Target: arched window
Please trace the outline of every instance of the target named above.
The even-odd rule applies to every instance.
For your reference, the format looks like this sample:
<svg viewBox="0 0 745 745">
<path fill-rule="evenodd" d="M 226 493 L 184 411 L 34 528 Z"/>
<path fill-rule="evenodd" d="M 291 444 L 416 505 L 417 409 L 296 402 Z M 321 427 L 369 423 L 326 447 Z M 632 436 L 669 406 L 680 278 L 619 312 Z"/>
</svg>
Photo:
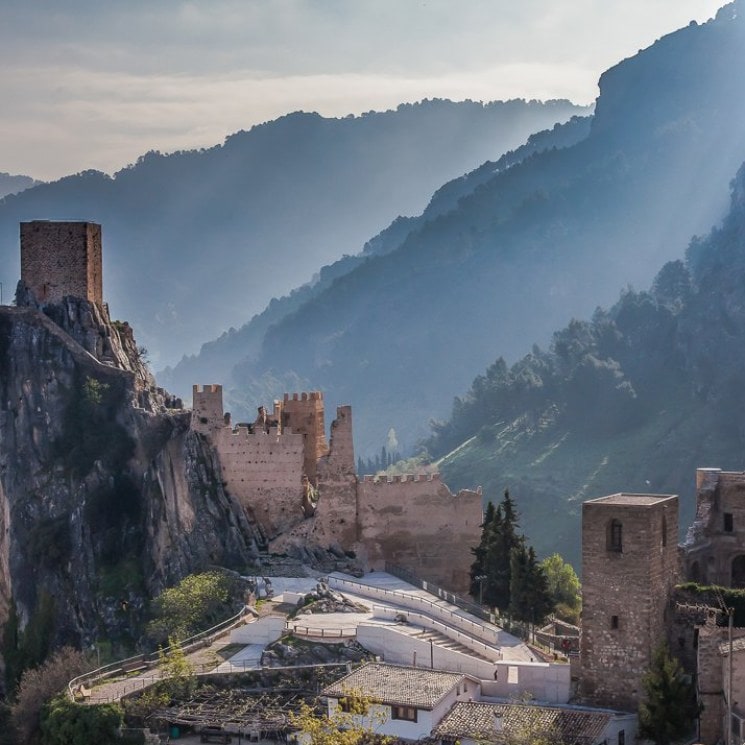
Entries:
<svg viewBox="0 0 745 745">
<path fill-rule="evenodd" d="M 613 519 L 608 523 L 606 539 L 607 550 L 613 552 L 622 552 L 623 548 L 622 535 L 622 524 L 618 519 Z"/>
<path fill-rule="evenodd" d="M 738 555 L 732 560 L 731 575 L 731 587 L 736 588 L 745 588 L 745 555 Z"/>
</svg>

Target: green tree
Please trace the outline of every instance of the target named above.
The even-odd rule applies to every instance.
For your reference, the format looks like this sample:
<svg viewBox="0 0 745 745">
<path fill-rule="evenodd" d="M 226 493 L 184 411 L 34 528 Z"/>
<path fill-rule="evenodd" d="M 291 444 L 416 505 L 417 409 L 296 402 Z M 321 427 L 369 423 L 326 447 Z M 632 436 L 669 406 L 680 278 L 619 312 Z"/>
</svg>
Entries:
<svg viewBox="0 0 745 745">
<path fill-rule="evenodd" d="M 541 566 L 537 561 L 533 547 L 527 547 L 522 543 L 514 548 L 511 555 L 511 593 L 510 614 L 518 620 L 534 624 L 542 622 L 554 607 L 548 588 L 547 578 Z"/>
<path fill-rule="evenodd" d="M 542 561 L 540 565 L 545 573 L 548 585 L 548 590 L 551 596 L 556 615 L 563 620 L 574 624 L 578 624 L 581 611 L 581 585 L 574 568 L 561 557 L 557 552 Z"/>
<path fill-rule="evenodd" d="M 658 745 L 666 745 L 682 737 L 691 731 L 698 709 L 692 685 L 684 675 L 678 660 L 672 656 L 666 644 L 662 643 L 656 649 L 653 655 L 651 666 L 642 679 L 644 698 L 639 707 L 639 734 L 654 741 Z"/>
<path fill-rule="evenodd" d="M 147 626 L 148 635 L 156 641 L 162 644 L 170 637 L 177 640 L 182 640 L 225 619 L 232 612 L 231 598 L 235 590 L 235 582 L 229 575 L 216 571 L 212 571 L 187 576 L 176 586 L 165 590 L 154 600 L 152 608 L 153 619 Z"/>
<path fill-rule="evenodd" d="M 470 570 L 470 593 L 473 598 L 481 598 L 485 574 L 485 560 L 487 551 L 490 527 L 495 517 L 496 509 L 493 502 L 489 501 L 487 505 L 482 524 L 482 532 L 479 546 L 472 548 L 471 551 L 475 557 Z"/>
<path fill-rule="evenodd" d="M 393 742 L 390 737 L 377 735 L 374 730 L 385 722 L 385 716 L 371 712 L 373 701 L 357 692 L 351 692 L 344 700 L 344 707 L 338 707 L 331 717 L 326 712 L 319 713 L 306 703 L 302 704 L 298 713 L 290 713 L 290 722 L 303 736 L 303 741 L 309 745 L 363 745 L 369 743 L 384 745 Z"/>
<path fill-rule="evenodd" d="M 123 710 L 119 704 L 107 704 L 95 706 L 77 704 L 71 701 L 65 693 L 56 697 L 44 707 L 41 720 L 41 745 L 71 745 L 114 744 L 121 740 L 119 730 L 123 720 Z"/>
<path fill-rule="evenodd" d="M 509 490 L 505 490 L 503 500 L 497 508 L 489 526 L 484 559 L 484 573 L 487 577 L 484 589 L 484 601 L 489 605 L 505 611 L 510 607 L 511 593 L 511 551 L 524 542 L 524 537 L 517 532 L 518 524 L 518 517 L 513 501 L 510 496 Z"/>
</svg>

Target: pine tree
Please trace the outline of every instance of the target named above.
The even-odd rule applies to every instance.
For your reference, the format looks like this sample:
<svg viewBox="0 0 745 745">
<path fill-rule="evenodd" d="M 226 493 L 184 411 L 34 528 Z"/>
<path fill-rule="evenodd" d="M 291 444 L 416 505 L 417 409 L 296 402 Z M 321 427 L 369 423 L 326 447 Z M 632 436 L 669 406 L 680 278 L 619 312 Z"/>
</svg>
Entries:
<svg viewBox="0 0 745 745">
<path fill-rule="evenodd" d="M 493 502 L 489 501 L 483 518 L 481 539 L 478 547 L 470 549 L 475 558 L 470 570 L 470 593 L 473 598 L 481 598 L 483 585 L 485 579 L 476 579 L 479 578 L 485 578 L 485 560 L 490 526 L 494 518 L 496 510 Z"/>
<path fill-rule="evenodd" d="M 532 546 L 526 547 L 524 543 L 513 549 L 511 556 L 511 572 L 510 585 L 511 593 L 510 612 L 512 616 L 518 620 L 534 624 L 542 622 L 553 608 L 553 602 L 549 591 L 547 578 L 542 566 L 537 562 L 535 552 Z"/>
<path fill-rule="evenodd" d="M 643 677 L 642 682 L 645 698 L 639 707 L 639 735 L 653 740 L 658 745 L 668 745 L 691 731 L 698 709 L 691 684 L 684 677 L 680 664 L 670 653 L 666 644 L 662 643 L 655 650 L 650 668 Z"/>
<path fill-rule="evenodd" d="M 484 596 L 486 603 L 503 611 L 509 609 L 511 593 L 510 589 L 511 559 L 512 550 L 518 546 L 524 544 L 524 537 L 517 533 L 518 521 L 518 516 L 508 490 L 505 490 L 503 500 L 497 508 L 494 518 L 490 526 L 486 552 L 484 561 L 485 573 L 488 578 L 485 585 Z"/>
</svg>

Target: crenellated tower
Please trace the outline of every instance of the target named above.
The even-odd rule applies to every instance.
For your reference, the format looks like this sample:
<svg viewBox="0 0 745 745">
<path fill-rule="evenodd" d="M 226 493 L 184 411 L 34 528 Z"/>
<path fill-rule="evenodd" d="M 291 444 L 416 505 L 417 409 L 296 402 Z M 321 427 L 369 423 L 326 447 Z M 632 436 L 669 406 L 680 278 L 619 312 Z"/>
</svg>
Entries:
<svg viewBox="0 0 745 745">
<path fill-rule="evenodd" d="M 283 430 L 289 429 L 294 433 L 301 433 L 305 438 L 304 471 L 313 484 L 317 480 L 317 465 L 319 458 L 327 454 L 329 450 L 325 435 L 324 406 L 323 393 L 318 391 L 291 394 L 285 393 L 281 406 L 281 425 Z"/>
</svg>

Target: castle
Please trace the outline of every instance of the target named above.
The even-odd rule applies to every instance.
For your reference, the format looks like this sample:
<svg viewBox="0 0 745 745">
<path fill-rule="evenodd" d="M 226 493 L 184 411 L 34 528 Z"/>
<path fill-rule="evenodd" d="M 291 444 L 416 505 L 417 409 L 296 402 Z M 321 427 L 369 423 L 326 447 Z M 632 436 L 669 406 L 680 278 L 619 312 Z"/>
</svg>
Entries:
<svg viewBox="0 0 745 745">
<path fill-rule="evenodd" d="M 396 564 L 430 581 L 460 592 L 467 592 L 470 584 L 471 548 L 480 541 L 482 516 L 482 491 L 461 490 L 454 496 L 436 474 L 358 479 L 355 472 L 351 406 L 338 407 L 328 445 L 325 438 L 323 395 L 319 392 L 288 395 L 274 403 L 271 415 L 261 408 L 255 423 L 231 425 L 230 415 L 223 412 L 222 386 L 209 385 L 193 389 L 192 429 L 209 439 L 219 455 L 225 488 L 264 529 L 269 551 L 280 553 L 297 544 L 328 548 L 354 555 L 365 569 L 384 569 L 386 562 Z"/>
<path fill-rule="evenodd" d="M 326 440 L 323 395 L 318 392 L 287 395 L 268 412 L 261 406 L 256 422 L 233 426 L 223 408 L 222 387 L 218 385 L 194 386 L 190 429 L 212 446 L 218 456 L 224 489 L 258 528 L 269 551 L 279 553 L 304 549 L 309 560 L 314 550 L 331 551 L 335 556 L 351 558 L 364 569 L 383 568 L 387 561 L 455 591 L 467 592 L 470 582 L 471 547 L 480 541 L 482 514 L 481 491 L 463 490 L 453 495 L 436 475 L 400 476 L 393 478 L 357 477 L 353 445 L 351 407 L 340 406 L 330 428 L 330 442 Z M 101 226 L 88 222 L 35 221 L 20 224 L 22 276 L 18 291 L 26 304 L 37 307 L 67 323 L 64 313 L 57 312 L 69 296 L 88 300 L 91 313 L 108 313 L 103 301 Z M 99 361 L 125 367 L 126 360 L 114 360 L 106 340 L 91 332 L 90 339 L 83 334 L 86 347 Z M 164 398 L 149 380 L 139 394 Z"/>
</svg>

